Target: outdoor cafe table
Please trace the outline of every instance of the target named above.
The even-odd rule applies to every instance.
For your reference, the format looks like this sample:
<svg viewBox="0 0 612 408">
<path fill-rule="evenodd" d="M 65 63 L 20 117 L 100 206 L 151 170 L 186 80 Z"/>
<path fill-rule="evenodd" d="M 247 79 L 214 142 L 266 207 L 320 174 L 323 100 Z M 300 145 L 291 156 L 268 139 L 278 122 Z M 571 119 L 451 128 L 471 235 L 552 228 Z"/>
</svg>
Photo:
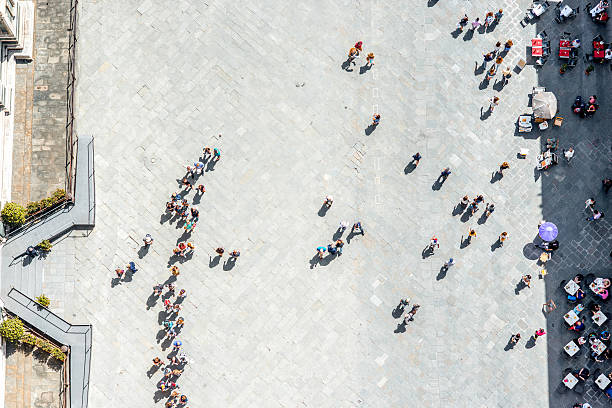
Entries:
<svg viewBox="0 0 612 408">
<path fill-rule="evenodd" d="M 564 385 L 570 389 L 573 389 L 574 387 L 578 382 L 578 380 L 573 374 L 569 373 L 563 380 Z"/>
<path fill-rule="evenodd" d="M 577 291 L 579 289 L 579 285 L 573 280 L 569 280 L 567 284 L 566 284 L 564 288 L 566 292 L 570 295 L 574 295 Z"/>
<path fill-rule="evenodd" d="M 570 54 L 570 50 L 569 48 L 567 49 L 561 48 L 559 51 L 559 57 L 562 58 L 569 59 Z"/>
<path fill-rule="evenodd" d="M 602 59 L 605 58 L 605 51 L 603 50 L 596 50 L 598 49 L 594 50 L 593 55 L 594 58 Z"/>
<path fill-rule="evenodd" d="M 595 382 L 601 390 L 604 390 L 611 382 L 609 378 L 604 374 L 600 374 L 600 375 L 595 381 Z"/>
<path fill-rule="evenodd" d="M 563 5 L 565 6 L 560 10 L 560 15 L 564 17 L 569 17 L 573 11 L 572 8 L 567 5 Z"/>
<path fill-rule="evenodd" d="M 607 320 L 607 316 L 600 311 L 597 311 L 592 317 L 593 321 L 599 326 L 600 326 Z"/>
<path fill-rule="evenodd" d="M 591 350 L 598 355 L 602 355 L 600 354 L 604 352 L 607 347 L 606 346 L 603 342 L 596 338 L 594 338 L 593 340 L 592 338 Z"/>
<path fill-rule="evenodd" d="M 605 45 L 603 41 L 593 41 L 593 48 L 596 50 L 603 50 L 605 47 Z"/>
<path fill-rule="evenodd" d="M 579 319 L 576 313 L 572 310 L 570 310 L 564 315 L 564 319 L 567 323 L 567 324 L 571 326 L 572 325 L 579 320 Z"/>
<path fill-rule="evenodd" d="M 589 285 L 589 286 L 591 290 L 595 293 L 597 293 L 597 290 L 601 288 L 594 282 Z"/>
<path fill-rule="evenodd" d="M 543 49 L 540 45 L 540 47 L 532 47 L 531 55 L 534 56 L 542 56 L 543 54 Z"/>
<path fill-rule="evenodd" d="M 572 356 L 576 354 L 579 350 L 579 348 L 573 340 L 572 339 L 564 348 L 564 349 L 569 356 Z"/>
</svg>

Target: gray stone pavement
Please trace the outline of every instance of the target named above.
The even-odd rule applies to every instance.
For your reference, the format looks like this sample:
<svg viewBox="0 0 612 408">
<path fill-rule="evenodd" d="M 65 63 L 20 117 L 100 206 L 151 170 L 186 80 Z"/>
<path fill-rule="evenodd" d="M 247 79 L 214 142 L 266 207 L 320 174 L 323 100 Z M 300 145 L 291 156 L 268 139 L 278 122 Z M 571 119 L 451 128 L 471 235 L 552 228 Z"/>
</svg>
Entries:
<svg viewBox="0 0 612 408">
<path fill-rule="evenodd" d="M 190 240 L 197 245 L 194 258 L 181 264 L 178 288 L 185 287 L 183 347 L 192 360 L 178 382 L 193 405 L 234 406 L 408 406 L 496 407 L 557 406 L 548 398 L 555 385 L 545 338 L 526 348 L 526 339 L 536 328 L 549 326 L 540 308 L 548 296 L 546 283 L 535 279 L 531 289 L 514 292 L 522 273 L 536 275 L 540 268 L 522 253 L 537 233 L 537 223 L 564 202 L 561 197 L 545 202 L 550 180 L 559 180 L 558 173 L 534 177 L 535 156 L 541 147 L 536 132 L 525 139 L 514 134 L 516 117 L 527 109 L 528 95 L 539 78 L 529 65 L 500 92 L 501 104 L 489 118 L 480 120 L 481 108 L 493 94 L 492 85 L 479 90 L 483 75 L 474 75 L 474 63 L 499 40 L 513 39 L 516 45 L 505 59 L 513 67 L 538 27 L 518 25 L 528 1 L 505 4 L 506 17 L 491 33 L 477 33 L 470 39 L 450 35 L 463 11 L 472 18 L 496 7 L 485 2 L 420 4 L 302 2 L 273 4 L 178 1 L 172 7 L 145 0 L 117 4 L 83 0 L 80 21 L 78 109 L 78 132 L 96 134 L 96 229 L 86 238 L 66 238 L 55 246 L 48 260 L 60 271 L 73 261 L 76 269 L 53 284 L 68 287 L 57 311 L 69 320 L 94 324 L 90 405 L 154 406 L 155 385 L 161 375 L 145 376 L 153 357 L 166 355 L 157 341 L 161 304 L 146 304 L 153 285 L 168 278 L 168 256 L 183 231 L 162 217 L 165 202 L 177 186 L 185 165 L 198 157 L 203 146 L 217 146 L 223 151 L 221 161 L 202 176 L 207 191 L 198 205 L 202 217 Z M 311 267 L 316 246 L 328 243 L 342 219 L 363 221 L 367 234 L 351 238 L 342 257 Z M 488 221 L 479 224 L 480 212 L 468 220 L 452 212 L 462 196 L 481 194 L 498 208 Z M 349 47 L 359 39 L 376 56 L 374 68 L 360 75 L 359 64 L 349 73 L 340 68 Z M 405 295 L 423 307 L 403 332 L 391 312 Z M 243 252 L 236 266 L 211 264 L 210 257 L 218 245 Z M 115 268 L 135 259 L 140 271 L 117 286 L 111 286 Z M 442 244 L 433 256 L 424 259 L 420 253 L 434 233 Z M 154 235 L 153 248 L 140 259 L 137 254 L 144 234 Z M 383 114 L 380 126 L 368 136 L 364 131 L 374 110 Z M 438 191 L 431 186 L 445 165 L 454 172 Z M 501 181 L 491 182 L 491 175 L 503 160 L 512 166 Z M 520 330 L 525 340 L 512 350 L 504 351 L 510 335 Z M 336 200 L 324 218 L 317 214 L 326 193 Z M 467 248 L 460 249 L 460 242 L 470 226 L 479 234 Z M 405 168 L 415 150 L 425 156 L 416 170 Z M 505 247 L 492 250 L 498 235 L 505 230 L 511 235 Z M 439 268 L 452 255 L 458 264 L 442 275 Z M 515 158 L 522 146 L 531 149 L 526 160 Z M 571 195 L 571 188 L 554 184 L 554 192 Z M 606 160 L 593 150 L 591 158 Z"/>
<path fill-rule="evenodd" d="M 68 49 L 71 0 L 57 0 L 52 2 L 44 1 L 35 1 L 34 53 L 32 62 L 17 64 L 16 89 L 15 145 L 13 151 L 13 171 L 12 200 L 26 204 L 30 201 L 36 201 L 49 196 L 58 188 L 65 188 L 66 138 L 66 126 L 68 62 Z"/>
</svg>

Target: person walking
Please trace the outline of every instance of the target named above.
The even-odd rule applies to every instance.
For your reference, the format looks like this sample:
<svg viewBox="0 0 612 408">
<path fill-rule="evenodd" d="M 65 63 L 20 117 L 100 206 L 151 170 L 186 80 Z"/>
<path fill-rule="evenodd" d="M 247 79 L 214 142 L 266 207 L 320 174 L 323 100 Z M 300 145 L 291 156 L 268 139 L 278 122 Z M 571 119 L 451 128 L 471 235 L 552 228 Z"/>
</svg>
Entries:
<svg viewBox="0 0 612 408">
<path fill-rule="evenodd" d="M 204 185 L 200 184 L 201 185 L 198 185 L 197 189 L 200 194 L 202 194 L 206 191 Z"/>
<path fill-rule="evenodd" d="M 235 261 L 240 255 L 240 251 L 236 250 L 234 250 L 228 255 L 230 255 L 229 259 L 231 260 L 229 261 Z"/>
<path fill-rule="evenodd" d="M 366 62 L 365 67 L 369 68 L 373 66 L 374 64 L 374 53 L 369 53 L 366 58 Z"/>
<path fill-rule="evenodd" d="M 484 54 L 483 55 L 483 61 L 482 66 L 483 68 L 486 67 L 487 62 L 493 61 L 494 57 L 494 53 L 493 52 L 489 52 Z"/>
<path fill-rule="evenodd" d="M 222 257 L 224 253 L 224 249 L 223 247 L 219 247 L 215 249 L 215 251 L 219 257 Z"/>
<path fill-rule="evenodd" d="M 504 161 L 499 167 L 499 173 L 503 178 L 503 170 L 508 169 L 510 167 L 508 162 Z"/>
<path fill-rule="evenodd" d="M 420 305 L 418 304 L 414 304 L 411 310 L 411 311 L 406 314 L 404 319 L 404 323 L 406 323 L 412 320 L 413 320 L 414 316 L 420 307 Z"/>
<path fill-rule="evenodd" d="M 363 42 L 361 41 L 359 41 L 355 43 L 354 48 L 357 50 L 358 54 L 362 52 L 363 50 L 362 45 L 363 47 Z"/>
<path fill-rule="evenodd" d="M 421 154 L 418 152 L 411 157 L 413 158 L 412 162 L 414 163 L 415 167 L 418 166 L 419 163 L 421 158 L 422 158 Z"/>
<path fill-rule="evenodd" d="M 221 160 L 221 150 L 218 149 L 220 148 L 215 147 L 213 150 L 213 161 L 219 162 L 217 161 Z M 220 134 L 219 136 L 221 136 Z"/>
<path fill-rule="evenodd" d="M 451 266 L 455 265 L 454 259 L 452 258 L 451 258 L 446 262 L 444 263 L 443 267 L 444 271 L 448 271 L 448 270 Z"/>
<path fill-rule="evenodd" d="M 176 351 L 180 350 L 180 349 L 182 345 L 182 341 L 179 340 L 175 340 L 173 343 L 173 350 Z"/>
<path fill-rule="evenodd" d="M 568 150 L 563 149 L 563 154 L 568 164 L 570 162 L 573 157 L 575 152 L 574 151 L 573 147 L 569 147 Z"/>
<path fill-rule="evenodd" d="M 477 17 L 472 23 L 472 31 L 474 31 L 478 29 L 481 25 L 480 19 Z"/>
<path fill-rule="evenodd" d="M 442 170 L 440 175 L 438 179 L 438 180 L 442 179 L 442 182 L 446 181 L 446 180 L 451 173 L 450 169 L 451 168 L 447 167 Z"/>
<path fill-rule="evenodd" d="M 504 52 L 506 52 L 506 53 L 510 51 L 512 46 L 513 46 L 513 41 L 511 40 L 509 40 L 505 43 L 504 48 Z"/>
<path fill-rule="evenodd" d="M 182 186 L 183 186 L 185 191 L 190 191 L 193 187 L 193 186 L 186 177 L 182 179 Z"/>
<path fill-rule="evenodd" d="M 495 107 L 499 105 L 499 97 L 495 96 L 491 98 L 490 99 L 489 101 L 490 103 L 489 109 L 491 113 L 492 112 L 494 111 Z"/>
<path fill-rule="evenodd" d="M 461 200 L 460 205 L 465 208 L 466 207 L 468 206 L 469 202 L 469 198 L 466 194 Z"/>
<path fill-rule="evenodd" d="M 494 56 L 497 56 L 501 50 L 501 42 L 497 41 L 499 42 L 496 42 L 495 47 L 492 53 L 493 53 Z"/>
<path fill-rule="evenodd" d="M 355 59 L 359 56 L 359 52 L 355 47 L 351 47 L 348 54 L 347 64 L 347 68 L 349 67 L 351 63 L 354 65 L 355 65 Z"/>
<path fill-rule="evenodd" d="M 340 239 L 338 239 L 335 244 L 335 246 L 337 250 L 339 256 L 342 255 L 343 245 L 344 247 L 344 242 Z"/>
<path fill-rule="evenodd" d="M 347 229 L 348 225 L 348 221 L 341 221 L 339 225 L 338 231 L 342 233 Z"/>
<path fill-rule="evenodd" d="M 485 208 L 485 215 L 487 218 L 494 212 L 495 208 L 494 204 L 492 203 L 487 203 L 487 204 Z"/>
<path fill-rule="evenodd" d="M 604 213 L 597 210 L 593 210 L 593 215 L 585 219 L 588 221 L 592 221 L 597 220 L 604 217 Z"/>
<path fill-rule="evenodd" d="M 380 122 L 381 115 L 379 114 L 374 114 L 372 118 L 373 120 L 371 126 L 376 127 Z"/>
<path fill-rule="evenodd" d="M 153 287 L 153 296 L 160 296 L 163 290 L 163 284 L 159 283 Z"/>
<path fill-rule="evenodd" d="M 323 246 L 320 246 L 316 248 L 319 259 L 323 259 L 324 255 L 327 250 L 327 248 Z"/>
<path fill-rule="evenodd" d="M 468 24 L 469 20 L 467 14 L 463 14 L 465 15 L 462 17 L 460 17 L 460 19 L 457 25 L 457 29 L 461 32 L 463 31 L 464 27 Z"/>
<path fill-rule="evenodd" d="M 511 343 L 516 345 L 521 338 L 521 337 L 520 333 L 518 333 L 514 335 L 513 334 L 510 340 Z"/>
<path fill-rule="evenodd" d="M 428 245 L 428 250 L 432 252 L 433 253 L 436 248 L 439 248 L 439 244 L 438 240 L 436 236 L 433 236 L 430 240 L 429 247 Z"/>
<path fill-rule="evenodd" d="M 470 244 L 472 239 L 473 237 L 474 239 L 477 235 L 475 230 L 471 228 L 468 231 L 467 238 L 466 240 L 468 244 Z"/>
<path fill-rule="evenodd" d="M 526 286 L 530 288 L 531 279 L 531 275 L 527 274 L 522 276 L 522 281 L 525 285 Z"/>
<path fill-rule="evenodd" d="M 540 337 L 546 334 L 546 333 L 543 328 L 540 328 L 536 330 L 534 334 L 534 341 L 535 341 Z"/>
<path fill-rule="evenodd" d="M 490 81 L 496 74 L 496 66 L 492 66 L 488 71 L 486 77 L 486 81 Z"/>
<path fill-rule="evenodd" d="M 497 13 L 496 11 L 494 18 L 495 16 L 495 21 L 496 23 L 499 22 L 503 15 L 503 9 L 499 9 Z"/>
<path fill-rule="evenodd" d="M 353 224 L 353 226 L 351 232 L 355 234 L 357 233 L 361 233 L 362 236 L 363 234 L 364 236 L 365 232 L 362 225 L 360 221 L 358 221 Z"/>
<path fill-rule="evenodd" d="M 472 216 L 477 210 L 478 212 L 478 203 L 475 199 L 470 205 L 469 209 Z"/>
<path fill-rule="evenodd" d="M 594 199 L 595 198 L 590 197 L 592 198 L 588 198 L 585 202 L 585 210 L 588 209 L 594 210 L 594 206 L 596 202 Z"/>
<path fill-rule="evenodd" d="M 504 231 L 505 232 L 502 232 L 498 238 L 499 242 L 499 246 L 501 247 L 505 244 L 504 243 L 508 238 L 508 233 Z"/>
<path fill-rule="evenodd" d="M 147 233 L 143 239 L 143 240 L 145 247 L 149 247 L 153 242 L 154 241 L 151 235 Z"/>
<path fill-rule="evenodd" d="M 602 186 L 603 188 L 605 193 L 607 194 L 612 186 L 612 179 L 606 178 L 602 180 Z"/>
<path fill-rule="evenodd" d="M 124 270 L 119 268 L 118 267 L 115 271 L 117 275 L 117 276 L 120 280 L 124 274 Z"/>
<path fill-rule="evenodd" d="M 332 206 L 333 202 L 333 196 L 331 195 L 326 195 L 325 199 L 323 204 L 328 208 L 330 208 Z"/>
<path fill-rule="evenodd" d="M 508 84 L 509 80 L 510 79 L 512 75 L 511 72 L 510 67 L 506 67 L 506 69 L 502 71 L 502 83 L 504 86 Z"/>
<path fill-rule="evenodd" d="M 179 291 L 179 295 L 178 293 L 177 298 L 182 298 L 186 297 L 186 291 L 185 289 L 182 289 Z"/>
<path fill-rule="evenodd" d="M 172 266 L 170 270 L 172 275 L 176 277 L 177 276 L 181 273 L 180 272 L 178 266 L 174 265 L 175 266 Z"/>
</svg>

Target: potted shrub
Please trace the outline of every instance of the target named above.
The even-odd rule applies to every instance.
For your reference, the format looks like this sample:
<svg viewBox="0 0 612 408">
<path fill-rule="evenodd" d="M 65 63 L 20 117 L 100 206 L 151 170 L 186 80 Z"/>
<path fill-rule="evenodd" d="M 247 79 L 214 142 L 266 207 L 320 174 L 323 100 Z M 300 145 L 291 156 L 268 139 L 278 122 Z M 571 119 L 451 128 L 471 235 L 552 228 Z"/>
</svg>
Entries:
<svg viewBox="0 0 612 408">
<path fill-rule="evenodd" d="M 35 299 L 38 304 L 43 307 L 48 307 L 50 303 L 50 299 L 43 294 L 42 294 Z"/>
<path fill-rule="evenodd" d="M 41 250 L 45 252 L 49 252 L 51 249 L 53 245 L 51 244 L 49 240 L 44 240 L 38 244 L 37 247 Z"/>
<path fill-rule="evenodd" d="M 24 333 L 23 322 L 17 317 L 4 320 L 0 325 L 0 335 L 4 338 L 9 342 L 13 342 L 17 341 L 21 339 Z"/>
<path fill-rule="evenodd" d="M 560 74 L 564 74 L 567 70 L 568 66 L 565 62 L 564 65 L 563 63 L 560 69 Z"/>
<path fill-rule="evenodd" d="M 1 212 L 2 221 L 12 227 L 18 227 L 25 223 L 26 216 L 27 210 L 22 206 L 16 203 L 10 202 L 5 204 L 5 205 Z"/>
<path fill-rule="evenodd" d="M 594 70 L 594 66 L 591 64 L 586 68 L 585 73 L 587 75 L 588 75 Z"/>
</svg>

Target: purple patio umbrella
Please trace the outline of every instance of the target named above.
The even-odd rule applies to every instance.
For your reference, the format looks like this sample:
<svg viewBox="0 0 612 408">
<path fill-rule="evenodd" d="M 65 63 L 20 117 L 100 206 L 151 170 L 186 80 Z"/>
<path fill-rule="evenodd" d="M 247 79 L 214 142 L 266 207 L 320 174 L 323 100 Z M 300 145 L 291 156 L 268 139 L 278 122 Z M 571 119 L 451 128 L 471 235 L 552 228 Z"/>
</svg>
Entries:
<svg viewBox="0 0 612 408">
<path fill-rule="evenodd" d="M 539 236 L 545 241 L 552 241 L 557 237 L 558 233 L 558 229 L 556 225 L 550 222 L 544 222 L 539 228 Z"/>
</svg>

